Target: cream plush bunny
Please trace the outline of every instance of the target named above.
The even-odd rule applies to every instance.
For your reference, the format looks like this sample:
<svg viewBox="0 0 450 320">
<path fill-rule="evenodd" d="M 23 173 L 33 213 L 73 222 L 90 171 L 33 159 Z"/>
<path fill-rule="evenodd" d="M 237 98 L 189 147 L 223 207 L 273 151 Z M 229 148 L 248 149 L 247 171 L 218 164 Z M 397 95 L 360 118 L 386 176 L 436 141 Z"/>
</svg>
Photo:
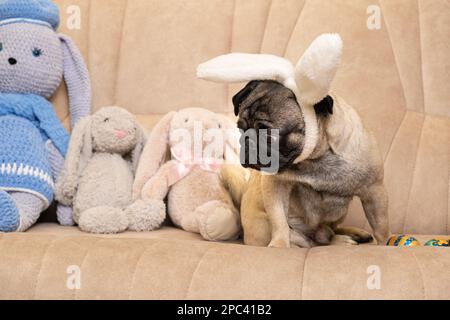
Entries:
<svg viewBox="0 0 450 320">
<path fill-rule="evenodd" d="M 159 227 L 165 218 L 164 206 L 150 201 L 141 201 L 132 202 L 132 188 L 135 172 L 140 155 L 145 143 L 145 136 L 143 131 L 131 114 L 125 110 L 117 107 L 108 107 L 100 110 L 91 116 L 83 119 L 75 126 L 72 136 L 65 165 L 56 187 L 56 199 L 67 206 L 73 205 L 73 219 L 83 231 L 95 233 L 115 233 L 124 231 L 128 229 L 136 231 L 148 231 Z"/>
<path fill-rule="evenodd" d="M 159 200 L 162 206 L 164 198 L 168 196 L 168 213 L 175 225 L 187 231 L 199 233 L 207 240 L 218 241 L 236 239 L 239 235 L 241 230 L 239 212 L 228 188 L 221 179 L 220 171 L 223 163 L 239 163 L 236 150 L 238 135 L 237 129 L 232 121 L 226 117 L 201 108 L 189 108 L 167 114 L 156 126 L 152 132 L 144 150 L 139 164 L 133 189 L 134 199 L 153 200 Z"/>
</svg>

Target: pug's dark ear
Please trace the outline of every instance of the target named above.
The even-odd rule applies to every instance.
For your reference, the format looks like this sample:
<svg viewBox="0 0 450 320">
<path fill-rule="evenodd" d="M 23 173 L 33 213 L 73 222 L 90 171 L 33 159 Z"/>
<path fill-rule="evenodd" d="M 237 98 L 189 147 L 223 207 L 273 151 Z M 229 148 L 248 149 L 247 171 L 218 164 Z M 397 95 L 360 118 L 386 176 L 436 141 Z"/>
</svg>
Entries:
<svg viewBox="0 0 450 320">
<path fill-rule="evenodd" d="M 314 106 L 315 111 L 318 116 L 325 116 L 331 115 L 333 114 L 333 110 L 334 100 L 328 94 L 323 100 L 316 104 Z"/>
<path fill-rule="evenodd" d="M 241 104 L 250 94 L 257 86 L 259 82 L 260 81 L 251 81 L 240 91 L 232 98 L 232 100 L 234 107 L 234 112 L 236 116 L 239 114 Z"/>
</svg>

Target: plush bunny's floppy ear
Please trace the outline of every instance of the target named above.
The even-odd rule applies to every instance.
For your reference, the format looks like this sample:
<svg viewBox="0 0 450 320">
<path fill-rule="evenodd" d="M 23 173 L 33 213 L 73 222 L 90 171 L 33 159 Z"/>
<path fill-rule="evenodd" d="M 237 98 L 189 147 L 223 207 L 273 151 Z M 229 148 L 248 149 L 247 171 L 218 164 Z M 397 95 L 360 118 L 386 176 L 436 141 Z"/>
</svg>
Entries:
<svg viewBox="0 0 450 320">
<path fill-rule="evenodd" d="M 139 125 L 138 126 L 138 135 L 139 133 L 138 141 L 134 149 L 132 150 L 131 155 L 131 160 L 133 172 L 136 173 L 141 156 L 147 140 L 145 132 L 143 128 Z"/>
<path fill-rule="evenodd" d="M 306 159 L 312 154 L 317 144 L 319 132 L 317 116 L 314 108 L 316 104 L 321 102 L 327 95 L 339 64 L 342 51 L 342 40 L 338 34 L 323 34 L 315 39 L 295 67 L 286 59 L 272 55 L 235 53 L 219 56 L 198 66 L 197 71 L 197 76 L 202 79 L 224 83 L 258 80 L 276 80 L 294 92 L 302 110 L 305 123 L 305 142 L 301 155 L 297 158 L 296 163 Z"/>
<path fill-rule="evenodd" d="M 73 129 L 75 125 L 81 118 L 91 115 L 91 85 L 88 71 L 81 54 L 77 47 L 69 37 L 63 34 L 58 34 L 61 41 L 63 51 L 64 67 L 64 76 L 68 91 L 69 101 L 69 106 L 71 118 L 71 125 Z"/>
<path fill-rule="evenodd" d="M 64 167 L 58 179 L 56 189 L 56 197 L 59 202 L 65 205 L 72 205 L 72 201 L 77 188 L 80 175 L 87 165 L 93 153 L 92 146 L 91 123 L 91 116 L 84 118 L 77 123 L 72 133 Z"/>
<path fill-rule="evenodd" d="M 142 189 L 147 181 L 151 178 L 166 161 L 169 150 L 169 138 L 171 123 L 176 112 L 170 112 L 160 120 L 151 132 L 143 151 L 137 168 L 133 188 L 133 198 L 135 200 L 140 198 Z"/>
<path fill-rule="evenodd" d="M 217 114 L 222 129 L 224 141 L 224 159 L 227 164 L 240 164 L 240 156 L 239 158 L 240 150 L 240 142 L 239 144 L 240 133 L 234 122 L 227 116 L 221 114 Z"/>
</svg>

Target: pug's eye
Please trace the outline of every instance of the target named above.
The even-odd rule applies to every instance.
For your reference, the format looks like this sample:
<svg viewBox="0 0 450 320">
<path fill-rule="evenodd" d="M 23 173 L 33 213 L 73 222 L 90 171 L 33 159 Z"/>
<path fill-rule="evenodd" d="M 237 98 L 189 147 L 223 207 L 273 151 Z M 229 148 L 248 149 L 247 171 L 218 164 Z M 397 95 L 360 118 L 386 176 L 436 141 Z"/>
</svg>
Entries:
<svg viewBox="0 0 450 320">
<path fill-rule="evenodd" d="M 34 48 L 32 52 L 33 54 L 33 56 L 38 57 L 40 57 L 42 54 L 42 50 L 37 48 Z"/>
<path fill-rule="evenodd" d="M 109 122 L 110 119 L 109 118 L 105 118 L 104 120 L 104 124 L 105 123 Z"/>
<path fill-rule="evenodd" d="M 303 127 L 302 126 L 299 130 L 299 131 L 301 135 L 305 135 L 305 128 Z"/>
<path fill-rule="evenodd" d="M 219 130 L 220 129 L 222 128 L 222 124 L 219 123 L 218 126 Z"/>
</svg>

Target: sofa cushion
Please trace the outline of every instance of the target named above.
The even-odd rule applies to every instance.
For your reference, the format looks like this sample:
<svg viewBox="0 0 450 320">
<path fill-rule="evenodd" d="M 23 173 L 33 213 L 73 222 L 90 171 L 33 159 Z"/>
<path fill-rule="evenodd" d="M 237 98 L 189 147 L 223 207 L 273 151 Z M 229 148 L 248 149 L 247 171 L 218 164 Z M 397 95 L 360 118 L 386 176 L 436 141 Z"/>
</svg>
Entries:
<svg viewBox="0 0 450 320">
<path fill-rule="evenodd" d="M 450 299 L 450 250 L 445 248 L 419 247 L 404 248 L 367 245 L 342 247 L 332 246 L 309 249 L 277 249 L 247 246 L 236 243 L 218 243 L 203 241 L 199 235 L 168 227 L 154 232 L 138 233 L 128 232 L 117 235 L 91 235 L 80 231 L 74 227 L 62 227 L 55 224 L 39 224 L 25 234 L 15 233 L 0 235 L 0 298 L 31 299 L 202 299 L 405 299 Z M 70 290 L 66 283 L 71 279 L 72 266 L 80 269 L 80 290 Z M 373 272 L 380 274 L 380 287 L 371 287 Z M 420 240 L 430 239 L 432 236 L 421 236 Z"/>
</svg>

